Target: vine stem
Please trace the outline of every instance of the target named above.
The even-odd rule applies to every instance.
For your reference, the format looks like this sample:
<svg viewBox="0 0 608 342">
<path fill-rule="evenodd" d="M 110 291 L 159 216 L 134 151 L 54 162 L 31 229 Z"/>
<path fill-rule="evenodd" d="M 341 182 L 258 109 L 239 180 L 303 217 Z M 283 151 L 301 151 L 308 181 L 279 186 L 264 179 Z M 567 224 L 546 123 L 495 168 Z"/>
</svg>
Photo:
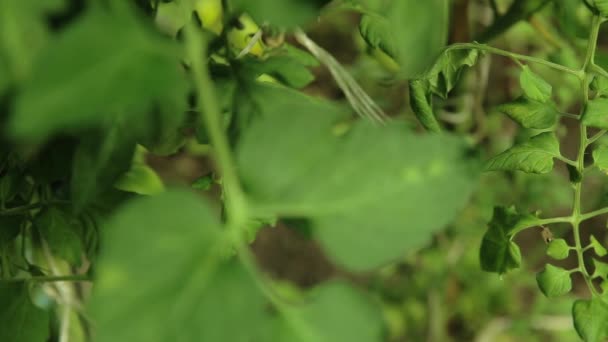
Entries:
<svg viewBox="0 0 608 342">
<path fill-rule="evenodd" d="M 594 212 L 585 215 L 581 215 L 582 180 L 574 184 L 574 196 L 572 216 L 573 220 L 572 222 L 575 247 L 579 269 L 589 289 L 593 295 L 598 295 L 597 290 L 593 284 L 591 277 L 584 263 L 584 250 L 581 241 L 580 223 L 587 217 L 593 217 L 588 215 Z M 594 64 L 595 54 L 600 26 L 602 22 L 600 16 L 594 15 L 593 19 L 584 63 L 581 72 L 585 75 L 581 79 L 581 83 L 583 91 L 583 105 L 581 111 L 581 116 L 589 100 L 589 77 L 591 73 L 591 69 Z M 586 149 L 589 145 L 589 141 L 587 135 L 587 128 L 582 122 L 579 126 L 579 132 L 580 138 L 579 149 L 577 157 L 577 170 L 582 174 L 585 168 L 584 163 L 584 158 Z"/>
<path fill-rule="evenodd" d="M 559 71 L 571 74 L 582 80 L 585 75 L 585 71 L 573 69 L 560 64 L 554 63 L 540 58 L 519 54 L 493 47 L 485 44 L 475 43 L 457 43 L 447 47 L 443 53 L 453 50 L 468 50 L 472 49 L 506 57 L 510 58 L 518 62 L 523 61 L 539 64 Z"/>
<path fill-rule="evenodd" d="M 242 190 L 230 147 L 221 120 L 222 114 L 216 100 L 213 83 L 211 79 L 206 61 L 208 59 L 207 40 L 203 33 L 193 25 L 188 25 L 184 31 L 185 39 L 186 53 L 190 63 L 195 85 L 199 95 L 200 101 L 205 107 L 201 109 L 203 118 L 213 149 L 212 154 L 223 179 L 224 200 L 226 212 L 228 238 L 236 247 L 239 259 L 256 283 L 259 288 L 278 311 L 280 311 L 297 333 L 311 341 L 319 340 L 314 331 L 299 316 L 295 315 L 288 309 L 284 300 L 278 296 L 258 268 L 253 255 L 248 247 L 243 230 L 249 218 L 249 205 Z"/>
</svg>

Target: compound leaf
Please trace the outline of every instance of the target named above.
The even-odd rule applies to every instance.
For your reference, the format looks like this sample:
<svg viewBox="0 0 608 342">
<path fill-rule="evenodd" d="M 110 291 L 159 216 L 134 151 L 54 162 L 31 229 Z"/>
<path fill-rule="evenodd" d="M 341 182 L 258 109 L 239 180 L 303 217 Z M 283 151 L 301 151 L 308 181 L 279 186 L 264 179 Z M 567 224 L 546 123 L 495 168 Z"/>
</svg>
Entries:
<svg viewBox="0 0 608 342">
<path fill-rule="evenodd" d="M 525 128 L 542 129 L 547 129 L 553 127 L 557 122 L 559 117 L 559 113 L 551 103 L 544 103 L 523 97 L 521 97 L 511 102 L 503 104 L 495 109 L 507 115 L 516 122 Z"/>
<path fill-rule="evenodd" d="M 545 132 L 531 138 L 527 141 L 516 145 L 489 160 L 485 166 L 485 171 L 495 171 L 499 170 L 520 171 L 541 174 L 550 172 L 553 168 L 553 159 L 561 157 L 559 146 L 559 141 L 553 132 Z"/>
<path fill-rule="evenodd" d="M 253 122 L 237 144 L 237 158 L 244 185 L 261 214 L 288 217 L 307 218 L 311 220 L 317 237 L 330 255 L 338 262 L 352 268 L 367 269 L 395 260 L 405 252 L 422 245 L 433 232 L 448 223 L 462 207 L 474 186 L 478 173 L 476 159 L 468 156 L 466 144 L 454 137 L 439 135 L 419 136 L 409 132 L 404 125 L 392 124 L 382 128 L 368 122 L 358 121 L 346 133 L 339 135 L 333 133 L 335 124 L 343 117 L 340 110 L 300 94 L 284 89 L 273 87 L 268 89 L 276 94 L 274 98 L 282 100 L 266 104 L 261 119 Z"/>
<path fill-rule="evenodd" d="M 568 271 L 559 267 L 554 266 L 550 264 L 547 264 L 544 270 L 538 273 L 536 277 L 537 283 L 542 293 L 549 298 L 560 296 L 565 294 L 571 291 L 572 287 L 571 273 Z"/>
</svg>

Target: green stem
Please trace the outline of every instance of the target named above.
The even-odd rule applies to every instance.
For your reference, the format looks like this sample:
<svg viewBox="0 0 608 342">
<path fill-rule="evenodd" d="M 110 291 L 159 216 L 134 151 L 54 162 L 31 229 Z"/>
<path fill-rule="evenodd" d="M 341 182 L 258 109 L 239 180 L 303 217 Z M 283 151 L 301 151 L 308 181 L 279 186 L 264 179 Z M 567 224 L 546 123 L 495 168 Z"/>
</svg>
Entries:
<svg viewBox="0 0 608 342">
<path fill-rule="evenodd" d="M 561 156 L 557 156 L 556 158 L 561 161 L 567 164 L 572 166 L 577 167 L 578 165 L 576 161 L 573 161 L 565 157 Z"/>
<path fill-rule="evenodd" d="M 547 225 L 561 223 L 571 223 L 572 221 L 572 217 L 568 216 L 566 217 L 559 217 L 543 219 L 539 219 L 534 221 L 528 222 L 530 223 L 525 226 L 521 227 L 519 227 L 511 232 L 512 235 L 515 235 L 520 232 L 527 229 L 534 227 L 546 226 Z"/>
<path fill-rule="evenodd" d="M 38 202 L 39 203 L 34 203 L 17 207 L 15 207 L 3 210 L 0 211 L 0 216 L 8 216 L 23 215 L 29 213 L 29 211 L 34 209 L 38 209 L 46 205 L 46 203 Z"/>
<path fill-rule="evenodd" d="M 587 146 L 591 145 L 592 144 L 602 137 L 607 131 L 605 130 L 603 130 L 597 133 L 592 137 L 587 140 Z"/>
<path fill-rule="evenodd" d="M 600 209 L 584 214 L 580 215 L 579 219 L 581 222 L 595 217 L 600 215 L 607 214 L 608 212 L 608 207 Z"/>
<path fill-rule="evenodd" d="M 89 282 L 93 280 L 87 275 L 67 275 L 65 276 L 36 276 L 21 278 L 17 278 L 5 279 L 2 281 L 9 282 L 22 282 L 26 281 L 43 282 L 57 282 L 64 281 L 77 282 L 84 281 Z"/>
<path fill-rule="evenodd" d="M 582 182 L 577 182 L 574 186 L 574 195 L 572 216 L 573 220 L 572 225 L 575 245 L 575 249 L 580 270 L 587 285 L 592 294 L 597 295 L 597 291 L 592 282 L 592 279 L 584 263 L 584 249 L 581 242 L 580 224 L 586 215 L 581 215 Z M 589 37 L 588 45 L 585 60 L 581 72 L 585 75 L 581 80 L 581 84 L 583 91 L 583 105 L 581 111 L 581 115 L 589 100 L 589 82 L 588 82 L 590 67 L 593 65 L 601 20 L 598 16 L 594 16 Z M 580 142 L 577 158 L 577 170 L 582 173 L 585 169 L 584 162 L 586 148 L 590 145 L 587 135 L 587 127 L 581 123 L 579 127 Z"/>
<path fill-rule="evenodd" d="M 541 65 L 560 71 L 571 74 L 581 79 L 584 77 L 585 73 L 581 70 L 577 70 L 555 63 L 543 59 L 511 52 L 493 47 L 488 45 L 476 43 L 456 43 L 446 48 L 445 52 L 453 50 L 461 50 L 472 49 L 506 57 L 519 61 L 524 61 Z"/>
</svg>

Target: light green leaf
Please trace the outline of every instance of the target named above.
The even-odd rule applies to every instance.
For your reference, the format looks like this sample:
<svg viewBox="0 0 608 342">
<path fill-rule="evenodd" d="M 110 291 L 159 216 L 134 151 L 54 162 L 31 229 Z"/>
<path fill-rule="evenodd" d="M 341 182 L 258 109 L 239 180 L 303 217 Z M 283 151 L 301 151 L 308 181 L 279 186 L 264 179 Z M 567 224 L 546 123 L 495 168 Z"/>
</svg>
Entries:
<svg viewBox="0 0 608 342">
<path fill-rule="evenodd" d="M 236 342 L 259 341 L 348 341 L 355 337 L 357 341 L 371 342 L 380 341 L 382 331 L 381 312 L 357 291 L 343 284 L 328 284 L 313 291 L 310 301 L 293 306 L 285 305 L 278 310 L 268 303 L 251 277 L 236 260 L 222 256 L 229 245 L 219 223 L 208 206 L 196 194 L 181 192 L 168 192 L 158 196 L 136 200 L 123 207 L 104 227 L 104 240 L 113 242 L 102 246 L 90 311 L 96 320 L 96 341 L 139 341 L 154 342 L 182 340 L 187 341 L 232 341 Z M 239 322 L 239 329 L 234 329 L 234 322 Z"/>
<path fill-rule="evenodd" d="M 548 244 L 547 249 L 547 255 L 557 260 L 562 260 L 568 257 L 570 250 L 569 246 L 565 240 L 560 238 L 561 239 L 554 239 Z"/>
<path fill-rule="evenodd" d="M 97 341 L 173 341 L 181 339 L 188 341 L 245 341 L 249 335 L 255 336 L 254 332 L 263 329 L 259 313 L 263 311 L 266 304 L 253 281 L 236 262 L 219 259 L 224 247 L 219 223 L 208 206 L 197 195 L 180 192 L 169 192 L 158 196 L 145 198 L 128 203 L 109 221 L 102 231 L 104 240 L 112 243 L 103 244 L 98 263 L 95 286 L 90 310 L 96 321 Z M 230 329 L 231 322 L 242 324 L 239 329 Z"/>
<path fill-rule="evenodd" d="M 142 195 L 154 195 L 159 194 L 165 191 L 165 187 L 163 182 L 159 175 L 151 168 L 147 165 L 143 164 L 133 164 L 129 170 L 118 179 L 114 185 L 116 188 L 124 191 L 136 193 Z"/>
<path fill-rule="evenodd" d="M 595 6 L 598 10 L 602 16 L 607 17 L 608 15 L 608 0 L 593 0 Z"/>
<path fill-rule="evenodd" d="M 605 279 L 608 278 L 608 264 L 600 261 L 596 259 L 593 259 L 594 268 L 594 272 L 592 276 L 594 278 L 600 277 Z"/>
<path fill-rule="evenodd" d="M 594 237 L 596 236 L 591 235 L 590 239 L 590 243 L 593 249 L 597 256 L 602 257 L 608 254 L 608 252 L 604 246 Z"/>
<path fill-rule="evenodd" d="M 381 128 L 368 122 L 358 121 L 345 133 L 339 136 L 332 133 L 334 127 L 342 117 L 336 108 L 289 90 L 274 87 L 266 89 L 275 94 L 274 98 L 282 100 L 264 104 L 262 119 L 254 121 L 250 129 L 246 130 L 237 145 L 238 167 L 242 174 L 243 183 L 260 214 L 311 219 L 316 235 L 328 252 L 337 262 L 356 269 L 367 269 L 395 260 L 409 250 L 422 246 L 435 230 L 440 229 L 454 217 L 466 202 L 478 175 L 477 164 L 461 140 L 454 137 L 441 135 L 419 136 L 409 132 L 404 126 L 396 123 Z"/>
<path fill-rule="evenodd" d="M 54 207 L 48 207 L 38 214 L 33 221 L 33 226 L 39 233 L 48 245 L 53 256 L 59 257 L 65 260 L 74 266 L 79 266 L 81 262 L 81 255 L 85 252 L 83 246 L 78 224 L 74 219 L 61 209 Z"/>
<path fill-rule="evenodd" d="M 410 106 L 418 119 L 424 128 L 431 132 L 440 132 L 441 128 L 435 117 L 430 101 L 423 84 L 421 80 L 414 80 L 409 82 L 409 90 Z"/>
<path fill-rule="evenodd" d="M 594 165 L 604 172 L 608 171 L 608 146 L 602 145 L 600 145 L 594 149 L 592 153 L 594 161 Z"/>
<path fill-rule="evenodd" d="M 400 54 L 399 48 L 397 46 L 398 40 L 394 37 L 396 32 L 392 29 L 391 24 L 388 19 L 380 15 L 374 14 L 366 14 L 363 15 L 359 24 L 359 32 L 366 42 L 371 47 L 380 49 L 390 57 L 397 58 Z"/>
<path fill-rule="evenodd" d="M 0 282 L 0 341 L 21 342 L 28 342 L 47 341 L 49 334 L 49 314 L 33 305 L 29 296 L 28 286 L 26 282 L 10 283 Z"/>
<path fill-rule="evenodd" d="M 14 114 L 9 123 L 9 131 L 13 136 L 24 139 L 41 140 L 59 131 L 71 131 L 113 122 L 112 117 L 121 114 L 146 118 L 142 114 L 151 107 L 156 98 L 174 90 L 183 88 L 187 81 L 179 68 L 178 45 L 153 30 L 150 24 L 130 15 L 110 15 L 100 6 L 96 6 L 57 36 L 56 40 L 41 52 L 32 71 L 33 76 L 24 83 L 16 100 Z"/>
<path fill-rule="evenodd" d="M 83 138 L 76 149 L 72 166 L 71 189 L 73 203 L 77 211 L 81 210 L 97 197 L 100 193 L 105 191 L 115 183 L 125 172 L 129 170 L 135 149 L 135 143 L 131 134 L 127 132 L 127 129 L 118 124 L 99 135 L 90 135 Z"/>
<path fill-rule="evenodd" d="M 608 98 L 597 98 L 588 102 L 582 117 L 582 123 L 588 126 L 604 129 L 608 129 Z"/>
<path fill-rule="evenodd" d="M 602 76 L 596 75 L 590 85 L 590 89 L 596 92 L 596 95 L 600 97 L 606 97 L 607 94 L 608 96 L 608 78 Z"/>
<path fill-rule="evenodd" d="M 488 229 L 483 237 L 480 249 L 480 261 L 481 267 L 484 271 L 502 274 L 512 269 L 520 268 L 521 260 L 521 254 L 518 246 L 512 240 L 513 236 L 521 229 L 535 225 L 537 218 L 531 215 L 521 215 L 513 208 L 495 207 L 491 221 L 488 224 Z"/>
<path fill-rule="evenodd" d="M 520 171 L 541 174 L 550 172 L 553 168 L 553 159 L 561 157 L 558 140 L 553 132 L 545 132 L 531 138 L 527 141 L 516 145 L 489 160 L 485 166 L 485 171 L 495 171 L 499 170 Z"/>
<path fill-rule="evenodd" d="M 532 100 L 538 101 L 543 103 L 551 100 L 552 86 L 536 74 L 532 72 L 528 66 L 524 66 L 519 79 L 521 87 L 526 97 Z"/>
<path fill-rule="evenodd" d="M 538 273 L 536 277 L 537 283 L 542 293 L 549 298 L 560 296 L 565 294 L 571 291 L 572 287 L 571 273 L 568 271 L 550 264 L 547 264 L 544 270 Z"/>
<path fill-rule="evenodd" d="M 572 310 L 573 320 L 575 328 L 580 337 L 584 339 L 587 342 L 602 342 L 608 335 L 608 304 L 607 304 L 599 298 L 593 298 L 590 300 L 578 300 L 574 302 Z"/>
<path fill-rule="evenodd" d="M 251 57 L 244 58 L 240 65 L 239 73 L 247 75 L 249 78 L 254 79 L 264 74 L 274 77 L 286 85 L 295 88 L 302 88 L 308 85 L 314 80 L 314 76 L 307 66 L 303 64 L 296 59 L 287 55 L 275 55 L 263 60 Z"/>
<path fill-rule="evenodd" d="M 309 328 L 306 332 L 294 330 L 295 323 L 285 331 L 281 332 L 275 341 L 313 342 L 355 341 L 368 342 L 382 341 L 383 329 L 382 314 L 370 300 L 351 287 L 343 283 L 330 283 L 314 289 L 310 295 L 310 301 L 305 304 L 287 311 L 284 319 L 288 325 L 290 320 L 299 320 L 306 323 Z"/>
<path fill-rule="evenodd" d="M 544 103 L 522 97 L 521 97 L 510 103 L 503 104 L 497 107 L 496 110 L 507 115 L 516 122 L 525 128 L 542 129 L 547 129 L 553 127 L 557 122 L 559 117 L 559 113 L 551 103 Z"/>
</svg>

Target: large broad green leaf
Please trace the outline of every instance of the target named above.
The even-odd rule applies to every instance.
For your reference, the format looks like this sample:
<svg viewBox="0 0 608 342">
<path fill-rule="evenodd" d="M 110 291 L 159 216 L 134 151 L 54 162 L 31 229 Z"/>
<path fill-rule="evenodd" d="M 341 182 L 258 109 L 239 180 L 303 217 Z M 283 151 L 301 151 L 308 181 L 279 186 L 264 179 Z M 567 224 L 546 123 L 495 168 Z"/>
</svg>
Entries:
<svg viewBox="0 0 608 342">
<path fill-rule="evenodd" d="M 571 291 L 572 287 L 571 272 L 568 271 L 562 268 L 547 264 L 544 270 L 538 273 L 536 277 L 537 283 L 542 293 L 549 298 L 560 296 L 565 294 Z"/>
<path fill-rule="evenodd" d="M 501 274 L 505 273 L 510 270 L 518 268 L 521 263 L 521 255 L 519 247 L 512 240 L 513 236 L 521 229 L 527 227 L 534 226 L 535 217 L 531 215 L 521 215 L 513 208 L 495 207 L 492 219 L 488 225 L 488 230 L 484 235 L 480 250 L 480 262 L 481 266 L 484 271 L 493 272 Z"/>
<path fill-rule="evenodd" d="M 42 51 L 33 68 L 32 75 L 24 84 L 15 104 L 15 111 L 8 128 L 13 136 L 35 140 L 40 140 L 59 131 L 71 130 L 113 122 L 112 116 L 121 114 L 137 116 L 149 108 L 155 99 L 175 90 L 184 88 L 184 77 L 180 71 L 177 44 L 161 36 L 139 19 L 125 13 L 112 15 L 95 5 L 89 12 L 67 28 L 50 44 Z"/>
<path fill-rule="evenodd" d="M 588 126 L 604 129 L 608 129 L 608 98 L 597 98 L 588 102 L 582 117 L 582 123 Z"/>
<path fill-rule="evenodd" d="M 536 74 L 532 72 L 528 66 L 524 66 L 519 79 L 521 87 L 526 97 L 533 100 L 541 102 L 546 102 L 550 100 L 552 92 L 552 86 Z"/>
<path fill-rule="evenodd" d="M 263 328 L 258 313 L 263 311 L 266 304 L 253 282 L 237 263 L 221 259 L 221 252 L 224 247 L 219 223 L 207 205 L 193 193 L 169 192 L 162 195 L 132 202 L 119 211 L 104 228 L 103 244 L 98 264 L 95 290 L 92 298 L 91 311 L 96 320 L 97 341 L 195 341 L 247 341 L 247 336 L 255 336 L 255 332 Z M 239 329 L 230 328 L 231 322 L 239 322 Z"/>
<path fill-rule="evenodd" d="M 54 207 L 48 207 L 36 216 L 33 222 L 33 227 L 35 227 L 40 235 L 48 245 L 51 253 L 55 256 L 59 257 L 67 261 L 72 265 L 76 266 L 80 265 L 81 257 L 84 252 L 84 250 L 79 228 L 73 218 L 61 209 Z"/>
<path fill-rule="evenodd" d="M 356 291 L 344 285 L 336 284 L 321 287 L 313 292 L 310 302 L 291 307 L 286 305 L 274 311 L 254 281 L 238 262 L 225 256 L 226 240 L 219 223 L 205 203 L 193 193 L 169 192 L 159 196 L 135 201 L 120 210 L 104 228 L 104 242 L 97 269 L 97 277 L 90 310 L 96 322 L 97 341 L 159 342 L 164 341 L 232 341 L 237 342 L 260 341 L 350 341 L 374 342 L 380 340 L 382 329 L 379 310 Z M 240 326 L 234 330 L 235 321 Z"/>
<path fill-rule="evenodd" d="M 531 138 L 527 141 L 516 145 L 489 160 L 484 167 L 488 171 L 502 170 L 519 171 L 541 174 L 550 172 L 553 168 L 553 159 L 561 157 L 559 146 L 559 142 L 553 132 L 545 132 Z"/>
<path fill-rule="evenodd" d="M 395 260 L 411 249 L 422 246 L 433 233 L 447 224 L 465 204 L 477 180 L 478 167 L 462 140 L 451 136 L 437 135 L 416 135 L 397 122 L 381 128 L 365 121 L 358 121 L 344 134 L 337 134 L 335 128 L 341 117 L 339 109 L 295 92 L 275 87 L 267 88 L 277 101 L 266 103 L 261 109 L 262 119 L 254 121 L 250 128 L 244 132 L 237 146 L 238 162 L 244 185 L 257 209 L 265 215 L 306 218 L 312 220 L 316 235 L 328 252 L 337 262 L 356 269 L 370 268 Z"/>
<path fill-rule="evenodd" d="M 547 129 L 553 127 L 557 122 L 559 118 L 559 113 L 551 103 L 542 103 L 525 97 L 521 97 L 511 102 L 500 105 L 496 109 L 510 117 L 524 128 L 543 129 Z"/>
<path fill-rule="evenodd" d="M 441 0 L 420 1 L 416 0 L 395 0 L 388 2 L 385 10 L 380 13 L 371 13 L 363 16 L 359 26 L 359 30 L 362 36 L 371 47 L 383 51 L 399 63 L 401 73 L 406 77 L 417 76 L 431 66 L 434 57 L 440 53 L 447 41 L 449 10 L 449 1 Z"/>
<path fill-rule="evenodd" d="M 268 22 L 275 25 L 289 28 L 293 28 L 314 20 L 319 14 L 320 8 L 330 1 L 328 0 L 284 0 L 280 1 L 270 0 L 258 0 L 254 1 L 246 0 L 235 0 L 231 2 L 235 7 L 248 13 L 259 23 Z"/>
<path fill-rule="evenodd" d="M 574 302 L 572 312 L 575 329 L 581 338 L 588 342 L 601 342 L 608 337 L 608 304 L 599 298 L 593 298 L 590 300 L 578 300 Z"/>
<path fill-rule="evenodd" d="M 0 341 L 21 342 L 31 342 L 46 341 L 49 334 L 49 314 L 33 305 L 30 299 L 26 282 L 14 283 L 6 283 L 0 282 Z"/>
<path fill-rule="evenodd" d="M 118 124 L 97 136 L 93 135 L 83 138 L 76 150 L 73 162 L 71 184 L 72 200 L 77 210 L 81 210 L 92 201 L 101 193 L 105 191 L 117 181 L 122 174 L 129 170 L 135 149 L 135 141 L 127 129 Z"/>
</svg>

